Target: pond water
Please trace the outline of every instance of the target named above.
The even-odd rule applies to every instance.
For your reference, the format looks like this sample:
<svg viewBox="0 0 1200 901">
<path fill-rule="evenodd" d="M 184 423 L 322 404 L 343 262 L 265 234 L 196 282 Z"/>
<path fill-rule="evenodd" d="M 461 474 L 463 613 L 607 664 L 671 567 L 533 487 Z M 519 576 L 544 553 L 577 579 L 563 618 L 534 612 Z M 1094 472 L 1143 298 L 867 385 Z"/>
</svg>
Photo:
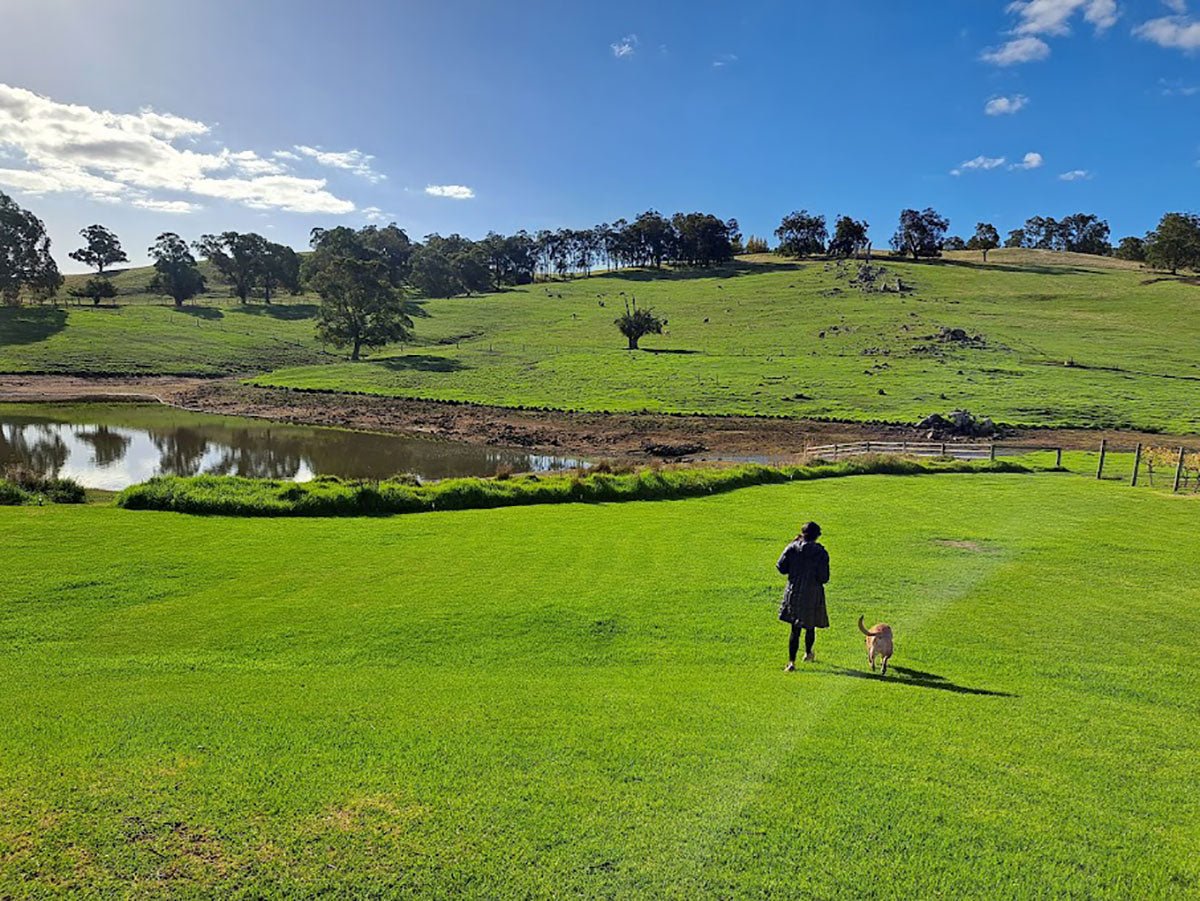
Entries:
<svg viewBox="0 0 1200 901">
<path fill-rule="evenodd" d="M 221 474 L 306 481 L 320 474 L 380 480 L 400 473 L 413 473 L 424 479 L 493 475 L 503 468 L 521 472 L 570 468 L 583 465 L 581 460 L 532 454 L 518 449 L 492 448 L 440 440 L 273 423 L 261 420 L 191 413 L 157 405 L 117 404 L 28 405 L 0 404 L 0 470 L 15 463 L 48 475 L 73 478 L 88 488 L 118 490 L 160 474 Z"/>
</svg>

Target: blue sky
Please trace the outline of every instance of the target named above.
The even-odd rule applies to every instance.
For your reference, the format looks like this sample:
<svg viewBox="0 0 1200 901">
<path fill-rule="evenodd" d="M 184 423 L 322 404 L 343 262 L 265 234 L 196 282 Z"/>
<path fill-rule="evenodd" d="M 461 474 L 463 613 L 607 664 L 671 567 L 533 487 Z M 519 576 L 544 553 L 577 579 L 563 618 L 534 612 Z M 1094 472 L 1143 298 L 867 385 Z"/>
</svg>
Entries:
<svg viewBox="0 0 1200 901">
<path fill-rule="evenodd" d="M 64 270 L 79 227 L 98 221 L 116 229 L 136 262 L 158 232 L 256 231 L 301 248 L 311 227 L 395 220 L 413 236 L 588 225 L 644 211 L 702 210 L 739 219 L 744 233 L 769 234 L 784 213 L 797 208 L 868 219 L 875 244 L 886 243 L 901 207 L 932 205 L 951 219 L 951 232 L 968 234 L 980 218 L 1007 232 L 1032 214 L 1097 213 L 1111 222 L 1114 237 L 1145 232 L 1166 209 L 1195 209 L 1200 175 L 1200 0 L 947 0 L 796 2 L 338 2 L 96 2 L 83 9 L 73 0 L 6 0 L 0 75 L 0 188 L 45 219 Z"/>
</svg>

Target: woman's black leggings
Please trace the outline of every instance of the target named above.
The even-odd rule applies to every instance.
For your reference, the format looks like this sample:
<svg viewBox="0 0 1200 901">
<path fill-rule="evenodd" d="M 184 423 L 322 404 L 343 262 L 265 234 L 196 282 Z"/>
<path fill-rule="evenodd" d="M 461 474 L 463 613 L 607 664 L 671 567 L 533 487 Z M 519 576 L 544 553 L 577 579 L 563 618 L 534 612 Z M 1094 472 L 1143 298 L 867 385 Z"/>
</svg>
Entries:
<svg viewBox="0 0 1200 901">
<path fill-rule="evenodd" d="M 806 628 L 798 624 L 792 624 L 788 647 L 789 653 L 789 660 L 794 663 L 798 652 L 801 631 L 804 631 L 805 643 L 805 651 L 806 655 L 812 652 L 815 636 L 815 627 L 809 627 Z"/>
</svg>

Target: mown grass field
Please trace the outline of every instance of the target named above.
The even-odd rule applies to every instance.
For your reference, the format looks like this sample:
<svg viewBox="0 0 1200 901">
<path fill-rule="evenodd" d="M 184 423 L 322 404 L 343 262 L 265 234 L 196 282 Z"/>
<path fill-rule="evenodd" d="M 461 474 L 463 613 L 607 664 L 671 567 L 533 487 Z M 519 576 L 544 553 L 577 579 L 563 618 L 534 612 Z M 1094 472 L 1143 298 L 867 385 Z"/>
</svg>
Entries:
<svg viewBox="0 0 1200 901">
<path fill-rule="evenodd" d="M 700 500 L 520 508 L 336 521 L 200 518 L 99 507 L 1 510 L 0 631 L 0 897 L 86 890 L 97 896 L 427 893 L 481 897 L 600 896 L 1166 897 L 1200 892 L 1200 798 L 1195 791 L 1200 686 L 1191 636 L 1200 607 L 1195 501 L 1064 474 L 854 478 L 752 488 Z M 784 627 L 774 619 L 781 585 L 772 564 L 800 521 L 820 520 L 833 558 L 831 629 L 818 636 L 818 663 L 783 675 Z M 896 627 L 895 674 L 870 679 L 854 622 L 860 613 Z"/>
<path fill-rule="evenodd" d="M 414 341 L 355 364 L 321 353 L 315 341 L 311 298 L 266 311 L 261 304 L 234 307 L 214 295 L 183 314 L 132 294 L 122 310 L 0 310 L 0 371 L 217 373 L 258 371 L 258 384 L 572 410 L 731 413 L 862 420 L 913 421 L 960 406 L 1012 425 L 1127 427 L 1183 433 L 1200 431 L 1200 408 L 1190 401 L 1200 383 L 1199 286 L 1116 261 L 1075 255 L 1001 249 L 984 265 L 973 252 L 918 265 L 881 258 L 889 285 L 899 276 L 911 293 L 865 293 L 849 283 L 857 266 L 748 257 L 725 269 L 702 272 L 625 272 L 532 286 L 487 296 L 421 302 Z M 630 353 L 612 323 L 626 300 L 634 298 L 669 319 L 667 334 L 643 339 L 644 352 Z M 942 328 L 960 328 L 983 341 L 972 345 L 937 340 Z M 122 276 L 133 291 L 139 282 L 133 271 Z"/>
</svg>

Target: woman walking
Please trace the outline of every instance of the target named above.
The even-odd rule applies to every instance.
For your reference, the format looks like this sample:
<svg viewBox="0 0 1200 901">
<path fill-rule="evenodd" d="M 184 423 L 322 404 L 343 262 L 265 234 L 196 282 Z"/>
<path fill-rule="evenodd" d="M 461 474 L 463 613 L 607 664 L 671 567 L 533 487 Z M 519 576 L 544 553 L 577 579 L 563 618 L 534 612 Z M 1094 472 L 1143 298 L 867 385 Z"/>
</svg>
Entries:
<svg viewBox="0 0 1200 901">
<path fill-rule="evenodd" d="M 801 631 L 805 638 L 805 663 L 814 661 L 813 648 L 816 628 L 829 628 L 824 587 L 830 577 L 829 556 L 826 550 L 817 540 L 822 532 L 817 522 L 807 522 L 796 539 L 785 548 L 777 563 L 777 570 L 789 578 L 779 613 L 779 620 L 792 624 L 789 642 L 789 661 L 784 671 L 794 671 Z"/>
</svg>

